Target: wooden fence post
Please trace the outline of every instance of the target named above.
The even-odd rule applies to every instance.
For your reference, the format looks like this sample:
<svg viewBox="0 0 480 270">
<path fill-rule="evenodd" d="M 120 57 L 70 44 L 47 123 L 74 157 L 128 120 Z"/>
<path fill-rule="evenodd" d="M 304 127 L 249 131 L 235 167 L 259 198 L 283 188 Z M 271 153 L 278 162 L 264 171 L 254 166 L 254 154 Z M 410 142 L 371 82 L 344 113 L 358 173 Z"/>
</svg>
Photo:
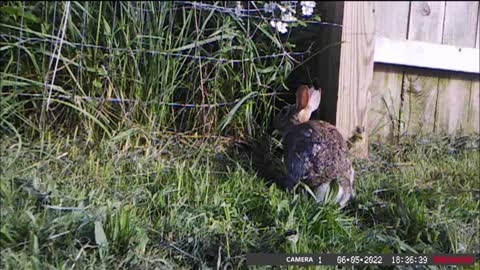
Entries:
<svg viewBox="0 0 480 270">
<path fill-rule="evenodd" d="M 345 138 L 349 138 L 353 133 L 357 127 L 367 127 L 368 119 L 368 112 L 370 101 L 370 87 L 373 79 L 375 32 L 374 5 L 373 2 L 356 2 L 344 1 L 343 18 L 342 44 L 341 48 L 339 76 L 338 97 L 336 117 L 336 126 Z M 368 131 L 365 131 L 363 140 L 359 141 L 352 150 L 355 156 L 366 158 L 368 155 Z"/>
</svg>

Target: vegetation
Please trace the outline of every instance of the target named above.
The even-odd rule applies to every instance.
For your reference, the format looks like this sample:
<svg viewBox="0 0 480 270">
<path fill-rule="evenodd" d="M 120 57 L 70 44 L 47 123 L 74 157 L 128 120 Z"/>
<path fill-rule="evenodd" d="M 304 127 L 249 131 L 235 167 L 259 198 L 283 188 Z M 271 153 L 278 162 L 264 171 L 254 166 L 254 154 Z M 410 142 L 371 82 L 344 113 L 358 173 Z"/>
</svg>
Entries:
<svg viewBox="0 0 480 270">
<path fill-rule="evenodd" d="M 357 201 L 342 211 L 333 202 L 334 192 L 330 193 L 327 205 L 317 205 L 304 186 L 300 185 L 292 192 L 285 192 L 269 182 L 270 178 L 255 169 L 264 167 L 274 172 L 281 171 L 277 165 L 270 165 L 241 145 L 266 134 L 270 136 L 270 121 L 287 77 L 296 66 L 295 47 L 287 35 L 273 31 L 267 18 L 234 16 L 235 3 L 218 3 L 226 9 L 198 8 L 187 2 L 9 2 L 0 4 L 1 99 L 0 127 L 2 134 L 0 145 L 0 245 L 1 269 L 77 269 L 120 268 L 137 269 L 246 268 L 245 252 L 295 253 L 480 253 L 480 244 L 478 239 L 480 188 L 475 180 L 480 178 L 480 137 L 440 137 L 424 139 L 404 137 L 396 145 L 372 144 L 370 160 L 355 160 L 358 183 Z M 272 164 L 279 164 L 278 137 L 274 133 L 269 153 Z M 264 150 L 261 144 L 252 148 Z M 198 105 L 181 106 L 177 103 Z"/>
<path fill-rule="evenodd" d="M 316 205 L 314 200 L 301 185 L 291 194 L 278 189 L 275 185 L 269 186 L 246 165 L 230 159 L 223 149 L 205 148 L 201 158 L 195 159 L 173 152 L 173 142 L 168 143 L 172 149 L 154 146 L 138 147 L 112 142 L 102 142 L 97 149 L 91 149 L 74 137 L 60 138 L 49 137 L 42 151 L 36 143 L 26 144 L 20 149 L 13 140 L 2 141 L 1 153 L 4 170 L 1 177 L 0 191 L 2 205 L 0 238 L 2 249 L 2 268 L 30 269 L 122 267 L 135 269 L 208 267 L 227 266 L 245 268 L 245 252 L 320 253 L 364 252 L 379 253 L 478 253 L 480 246 L 478 234 L 479 191 L 478 186 L 480 156 L 478 152 L 480 138 L 468 139 L 463 142 L 440 139 L 424 144 L 406 140 L 398 146 L 374 145 L 370 161 L 358 161 L 355 166 L 358 174 L 357 203 L 341 212 L 333 202 L 333 193 L 325 206 Z M 287 235 L 293 229 L 297 234 Z"/>
<path fill-rule="evenodd" d="M 0 28 L 2 35 L 2 96 L 8 95 L 11 99 L 5 100 L 6 106 L 22 106 L 15 111 L 23 116 L 28 113 L 28 120 L 12 112 L 4 117 L 3 128 L 12 129 L 26 123 L 29 130 L 39 133 L 65 128 L 69 131 L 76 128 L 84 129 L 90 142 L 114 136 L 124 131 L 139 127 L 146 132 L 164 132 L 209 134 L 221 131 L 224 135 L 255 136 L 255 131 L 263 129 L 273 110 L 274 92 L 284 90 L 284 81 L 303 54 L 294 51 L 294 44 L 288 42 L 288 37 L 274 31 L 266 17 L 239 17 L 232 13 L 233 7 L 217 8 L 221 4 L 198 7 L 192 2 L 162 2 L 122 2 L 116 3 L 94 2 L 39 2 L 33 3 L 9 2 L 1 6 Z M 175 103 L 193 105 L 182 106 Z M 257 6 L 248 6 L 252 10 Z"/>
</svg>

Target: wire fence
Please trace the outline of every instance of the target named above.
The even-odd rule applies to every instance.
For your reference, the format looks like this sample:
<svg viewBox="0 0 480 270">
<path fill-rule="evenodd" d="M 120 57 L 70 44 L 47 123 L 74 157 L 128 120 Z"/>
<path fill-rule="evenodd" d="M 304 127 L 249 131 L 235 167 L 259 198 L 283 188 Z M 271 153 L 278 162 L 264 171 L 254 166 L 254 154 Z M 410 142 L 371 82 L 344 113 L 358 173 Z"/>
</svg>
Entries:
<svg viewBox="0 0 480 270">
<path fill-rule="evenodd" d="M 278 20 L 278 18 L 273 16 L 268 16 L 250 15 L 253 13 L 259 13 L 261 12 L 272 13 L 272 10 L 269 8 L 263 8 L 257 7 L 253 9 L 248 9 L 236 7 L 234 8 L 226 7 L 198 2 L 186 1 L 172 1 L 176 4 L 181 4 L 182 6 L 174 8 L 172 10 L 189 8 L 191 9 L 204 10 L 208 10 L 222 13 L 224 14 L 241 18 L 245 18 L 265 20 Z M 307 20 L 303 19 L 302 22 L 309 24 L 328 26 L 334 27 L 343 28 L 343 25 L 334 23 L 321 21 Z M 159 10 L 151 9 L 144 7 L 140 8 L 134 7 L 133 8 L 143 12 L 147 11 L 152 13 L 160 11 Z M 290 2 L 294 3 L 298 1 L 283 1 L 286 2 Z M 240 2 L 245 3 L 244 0 Z"/>
<path fill-rule="evenodd" d="M 52 52 L 55 46 L 60 42 L 65 46 L 80 50 L 83 54 L 85 48 L 107 51 L 111 53 L 146 54 L 151 55 L 161 55 L 167 57 L 179 57 L 193 60 L 208 61 L 222 63 L 238 64 L 276 58 L 288 58 L 298 60 L 294 57 L 300 57 L 301 61 L 310 52 L 288 52 L 284 50 L 282 53 L 266 55 L 262 55 L 255 57 L 240 59 L 229 59 L 175 52 L 160 50 L 151 50 L 140 48 L 134 48 L 106 46 L 68 41 L 68 39 L 55 36 L 54 33 L 55 27 L 52 28 L 52 34 L 50 35 L 23 28 L 23 19 L 20 28 L 1 24 L 0 26 L 9 28 L 18 31 L 19 35 L 12 35 L 4 33 L 0 33 L 0 39 L 5 41 L 12 40 L 16 40 L 15 45 L 20 47 L 26 44 L 44 43 L 51 44 Z M 238 18 L 243 18 L 259 20 L 270 20 L 276 18 L 273 16 L 265 16 L 262 12 L 271 13 L 270 9 L 257 7 L 253 9 L 248 9 L 236 7 L 234 8 L 198 2 L 184 1 L 173 1 L 177 6 L 174 8 L 190 8 L 194 9 L 218 12 Z M 132 99 L 110 98 L 72 95 L 59 95 L 58 93 L 51 96 L 55 98 L 67 100 L 78 100 L 102 102 L 154 104 L 176 107 L 193 108 L 209 108 L 222 107 L 234 105 L 247 98 L 246 96 L 227 102 L 208 104 L 193 104 L 157 101 L 156 100 L 148 101 L 144 101 Z M 2 95 L 16 95 L 28 97 L 41 98 L 45 96 L 44 94 L 22 93 L 3 92 Z M 304 23 L 335 27 L 342 27 L 342 25 L 326 22 L 307 20 L 302 20 Z M 248 98 L 279 95 L 284 93 L 272 92 L 274 93 L 257 93 L 249 96 Z M 161 11 L 146 7 L 141 3 L 142 7 L 138 8 L 132 5 L 131 7 L 143 12 L 150 12 L 152 13 Z M 56 55 L 52 53 L 52 59 L 61 57 L 61 54 Z M 76 68 L 83 69 L 88 69 L 80 64 Z M 54 85 L 45 82 L 45 87 Z M 85 20 L 81 28 L 85 31 Z M 19 48 L 18 53 L 18 57 L 20 57 L 21 50 Z M 58 6 L 54 5 L 55 11 Z"/>
<path fill-rule="evenodd" d="M 137 100 L 133 99 L 111 98 L 96 97 L 84 96 L 62 95 L 55 95 L 54 98 L 65 100 L 78 100 L 99 102 L 124 103 L 134 103 L 147 105 L 152 104 L 168 106 L 174 107 L 191 108 L 208 108 L 223 107 L 237 104 L 239 102 L 248 98 L 273 96 L 285 94 L 276 92 L 270 93 L 260 93 L 254 92 L 254 93 L 244 97 L 236 99 L 230 102 L 217 103 L 209 104 L 186 104 L 171 102 L 165 102 L 156 100 L 146 101 Z M 4 92 L 0 94 L 6 96 L 14 95 L 35 98 L 44 98 L 44 94 L 21 93 Z"/>
<path fill-rule="evenodd" d="M 258 16 L 248 14 L 254 12 L 258 13 L 262 11 L 272 12 L 269 9 L 263 8 L 248 9 L 234 8 L 230 8 L 214 5 L 202 3 L 198 3 L 189 1 L 174 1 L 175 3 L 179 3 L 189 5 L 195 8 L 202 10 L 210 10 L 244 18 L 248 18 L 264 20 L 278 20 L 278 18 L 273 16 Z M 307 24 L 313 24 L 327 26 L 337 27 L 341 28 L 344 27 L 340 24 L 333 23 L 320 21 L 306 20 L 301 21 Z M 290 2 L 296 2 L 295 0 Z"/>
<path fill-rule="evenodd" d="M 308 53 L 304 52 L 284 52 L 279 54 L 267 55 L 243 59 L 227 59 L 203 56 L 186 54 L 176 53 L 171 52 L 154 50 L 138 49 L 115 47 L 110 47 L 92 44 L 78 43 L 74 42 L 70 42 L 64 39 L 63 44 L 69 46 L 73 48 L 82 48 L 80 47 L 96 49 L 107 51 L 113 51 L 126 53 L 141 54 L 162 55 L 167 57 L 171 56 L 176 57 L 182 57 L 197 60 L 204 60 L 223 63 L 241 63 L 250 62 L 272 58 L 284 57 L 303 56 Z M 58 42 L 57 37 L 47 38 L 24 38 L 20 36 L 17 36 L 5 34 L 0 34 L 0 38 L 8 38 L 17 39 L 17 45 L 20 45 L 24 43 L 32 43 L 39 42 L 50 43 L 54 44 L 54 43 Z M 20 30 L 22 32 L 26 31 Z"/>
</svg>

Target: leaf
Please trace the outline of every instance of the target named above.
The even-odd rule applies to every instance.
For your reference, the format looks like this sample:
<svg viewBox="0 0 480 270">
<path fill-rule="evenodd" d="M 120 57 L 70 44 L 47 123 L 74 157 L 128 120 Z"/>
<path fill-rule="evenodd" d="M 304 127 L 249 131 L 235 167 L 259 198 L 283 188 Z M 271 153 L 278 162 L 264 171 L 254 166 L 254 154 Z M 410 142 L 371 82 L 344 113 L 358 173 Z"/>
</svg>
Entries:
<svg viewBox="0 0 480 270">
<path fill-rule="evenodd" d="M 0 13 L 11 16 L 15 16 L 20 17 L 23 15 L 24 19 L 27 21 L 34 23 L 39 23 L 40 21 L 40 19 L 30 12 L 26 11 L 21 7 L 3 6 L 4 7 L 0 7 Z"/>
<path fill-rule="evenodd" d="M 16 86 L 19 87 L 29 86 L 31 85 L 30 83 L 14 81 L 10 80 L 2 80 L 2 85 L 6 87 Z"/>
<path fill-rule="evenodd" d="M 8 50 L 9 49 L 13 48 L 13 46 L 12 45 L 8 45 L 6 46 L 0 47 L 0 51 Z"/>
<path fill-rule="evenodd" d="M 190 49 L 197 47 L 203 46 L 205 44 L 211 43 L 217 41 L 225 39 L 233 39 L 234 37 L 234 35 L 219 35 L 217 36 L 189 44 L 181 47 L 168 50 L 168 52 L 175 52 Z"/>
<path fill-rule="evenodd" d="M 37 235 L 36 235 L 32 233 L 31 236 L 31 246 L 32 252 L 36 257 L 40 253 L 39 248 L 39 244 Z"/>
<path fill-rule="evenodd" d="M 105 35 L 110 36 L 111 34 L 111 28 L 108 23 L 105 19 L 104 17 L 103 19 Z"/>
<path fill-rule="evenodd" d="M 91 114 L 85 110 L 77 106 L 76 106 L 69 102 L 65 102 L 65 101 L 53 98 L 51 100 L 70 107 L 77 110 L 92 120 L 100 126 L 108 136 L 110 139 L 111 135 L 111 134 L 107 127 L 98 119 Z"/>
<path fill-rule="evenodd" d="M 301 185 L 307 192 L 308 193 L 315 199 L 316 199 L 316 197 L 314 193 L 310 188 L 310 187 L 305 184 L 302 182 L 300 182 Z"/>
<path fill-rule="evenodd" d="M 269 67 L 262 69 L 257 69 L 258 73 L 262 74 L 269 73 L 275 70 L 278 67 L 270 66 Z"/>
<path fill-rule="evenodd" d="M 4 6 L 0 7 L 0 12 L 5 15 L 14 16 L 20 16 L 22 12 L 20 8 L 18 7 L 7 6 Z"/>
<path fill-rule="evenodd" d="M 102 84 L 97 80 L 95 79 L 93 82 L 93 86 L 96 88 L 102 88 Z"/>
<path fill-rule="evenodd" d="M 13 74 L 3 73 L 4 78 L 7 77 L 13 78 L 24 81 L 25 82 L 29 82 L 31 85 L 36 86 L 43 88 L 45 87 L 45 83 L 43 82 L 32 80 L 19 76 L 17 76 Z M 52 89 L 59 92 L 63 94 L 64 94 L 68 93 L 61 87 L 56 85 L 47 85 L 48 87 L 52 87 Z"/>
<path fill-rule="evenodd" d="M 297 24 L 303 27 L 307 27 L 307 24 L 303 21 L 299 20 L 298 19 Z"/>
<path fill-rule="evenodd" d="M 100 221 L 96 221 L 94 222 L 95 226 L 95 240 L 97 245 L 102 246 L 108 246 L 108 241 L 102 225 Z"/>
<path fill-rule="evenodd" d="M 26 12 L 24 15 L 25 20 L 26 20 L 33 23 L 40 23 L 41 20 L 36 16 L 33 14 L 29 12 Z"/>
<path fill-rule="evenodd" d="M 233 117 L 242 104 L 249 98 L 258 94 L 258 92 L 251 92 L 240 100 L 237 103 L 222 121 L 221 125 L 220 126 L 220 130 L 223 131 L 228 124 L 232 121 Z"/>
</svg>

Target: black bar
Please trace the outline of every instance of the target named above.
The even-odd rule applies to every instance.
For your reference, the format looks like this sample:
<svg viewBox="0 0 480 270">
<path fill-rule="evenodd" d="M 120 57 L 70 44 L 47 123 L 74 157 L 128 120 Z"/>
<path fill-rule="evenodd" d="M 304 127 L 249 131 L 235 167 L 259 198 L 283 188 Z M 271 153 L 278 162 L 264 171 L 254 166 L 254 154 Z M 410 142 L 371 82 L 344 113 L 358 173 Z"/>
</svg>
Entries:
<svg viewBox="0 0 480 270">
<path fill-rule="evenodd" d="M 473 265 L 478 258 L 473 254 L 268 254 L 256 253 L 254 254 L 246 254 L 247 265 L 299 265 L 303 266 L 326 265 L 414 265 Z"/>
</svg>

